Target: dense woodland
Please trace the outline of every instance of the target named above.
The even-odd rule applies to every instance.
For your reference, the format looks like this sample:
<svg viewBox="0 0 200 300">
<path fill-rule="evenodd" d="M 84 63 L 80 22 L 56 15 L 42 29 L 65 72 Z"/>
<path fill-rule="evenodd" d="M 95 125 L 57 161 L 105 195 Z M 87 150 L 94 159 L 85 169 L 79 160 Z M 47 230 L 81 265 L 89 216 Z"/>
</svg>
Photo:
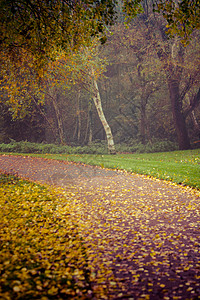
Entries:
<svg viewBox="0 0 200 300">
<path fill-rule="evenodd" d="M 95 36 L 86 44 L 79 48 L 65 54 L 61 51 L 54 59 L 49 62 L 46 72 L 36 79 L 33 58 L 24 51 L 15 54 L 20 56 L 20 60 L 16 63 L 10 60 L 10 64 L 8 68 L 8 60 L 1 56 L 1 88 L 0 143 L 9 143 L 11 140 L 52 143 L 67 145 L 86 145 L 94 141 L 108 141 L 108 148 L 110 153 L 115 153 L 114 144 L 131 143 L 151 144 L 164 141 L 174 142 L 181 150 L 198 147 L 200 138 L 200 36 L 198 31 L 194 31 L 190 37 L 189 43 L 184 44 L 178 36 L 170 37 L 167 33 L 166 22 L 162 15 L 154 12 L 151 7 L 146 1 L 143 5 L 143 12 L 129 22 L 125 23 L 125 16 L 118 4 L 118 18 L 112 26 L 108 24 L 106 32 L 107 40 L 103 45 Z"/>
</svg>

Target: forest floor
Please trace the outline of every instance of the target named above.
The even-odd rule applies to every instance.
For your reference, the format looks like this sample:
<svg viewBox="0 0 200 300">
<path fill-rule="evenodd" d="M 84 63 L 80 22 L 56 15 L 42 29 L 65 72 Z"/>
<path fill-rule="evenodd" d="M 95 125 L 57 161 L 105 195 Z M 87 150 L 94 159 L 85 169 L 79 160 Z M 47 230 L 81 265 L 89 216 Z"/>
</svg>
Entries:
<svg viewBox="0 0 200 300">
<path fill-rule="evenodd" d="M 15 174 L 23 178 L 43 184 L 48 184 L 58 187 L 62 187 L 62 191 L 70 205 L 72 215 L 79 226 L 80 233 L 87 248 L 88 260 L 90 264 L 94 290 L 96 294 L 96 299 L 186 299 L 200 299 L 200 193 L 192 189 L 140 175 L 76 163 L 30 157 L 4 155 L 0 157 L 0 171 Z"/>
</svg>

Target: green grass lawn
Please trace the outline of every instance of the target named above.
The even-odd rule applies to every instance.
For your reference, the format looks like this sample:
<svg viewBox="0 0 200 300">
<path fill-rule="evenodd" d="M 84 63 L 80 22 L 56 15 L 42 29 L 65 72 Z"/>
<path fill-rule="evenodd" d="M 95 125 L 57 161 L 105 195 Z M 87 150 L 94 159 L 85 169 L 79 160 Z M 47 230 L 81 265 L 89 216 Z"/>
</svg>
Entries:
<svg viewBox="0 0 200 300">
<path fill-rule="evenodd" d="M 45 157 L 45 158 L 69 161 L 80 162 L 92 165 L 98 165 L 105 168 L 122 169 L 131 172 L 152 176 L 157 178 L 175 182 L 176 183 L 190 186 L 194 188 L 200 189 L 200 149 L 194 149 L 196 150 L 179 151 L 156 153 L 136 154 L 101 155 L 79 154 L 27 154 L 29 155 L 39 157 Z M 28 155 L 26 154 L 20 154 L 23 155 Z"/>
</svg>

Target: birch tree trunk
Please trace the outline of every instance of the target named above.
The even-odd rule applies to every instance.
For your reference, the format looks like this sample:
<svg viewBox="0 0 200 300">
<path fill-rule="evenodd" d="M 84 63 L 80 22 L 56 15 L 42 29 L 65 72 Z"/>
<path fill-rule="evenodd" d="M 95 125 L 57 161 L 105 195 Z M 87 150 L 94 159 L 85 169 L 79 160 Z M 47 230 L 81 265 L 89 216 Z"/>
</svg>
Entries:
<svg viewBox="0 0 200 300">
<path fill-rule="evenodd" d="M 109 154 L 116 154 L 115 145 L 114 146 L 114 141 L 111 129 L 105 117 L 102 106 L 101 99 L 97 82 L 94 76 L 91 77 L 93 77 L 93 82 L 94 92 L 92 97 L 99 117 L 105 131 L 106 136 L 107 140 L 108 150 Z M 94 74 L 93 69 L 92 71 L 92 75 Z"/>
</svg>

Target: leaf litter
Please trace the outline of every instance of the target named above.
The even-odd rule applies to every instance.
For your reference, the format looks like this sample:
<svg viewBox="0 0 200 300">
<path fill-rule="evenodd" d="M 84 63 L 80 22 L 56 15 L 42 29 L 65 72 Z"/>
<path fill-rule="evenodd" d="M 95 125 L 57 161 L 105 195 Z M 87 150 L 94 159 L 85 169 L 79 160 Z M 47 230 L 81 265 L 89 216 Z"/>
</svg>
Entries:
<svg viewBox="0 0 200 300">
<path fill-rule="evenodd" d="M 57 214 L 61 220 L 65 220 L 66 216 L 70 215 L 70 220 L 77 223 L 78 233 L 81 237 L 86 248 L 87 260 L 90 270 L 90 279 L 92 283 L 93 299 L 200 299 L 200 192 L 191 189 L 139 175 L 116 172 L 117 174 L 88 177 L 69 184 L 56 192 L 65 197 L 65 201 L 62 199 L 56 207 Z M 17 294 L 18 285 L 13 289 Z"/>
<path fill-rule="evenodd" d="M 92 179 L 88 182 L 82 183 L 74 189 L 75 196 L 70 198 L 73 204 L 74 214 L 78 221 L 80 231 L 87 246 L 93 272 L 96 274 L 97 288 L 101 286 L 107 296 L 101 297 L 107 299 L 200 299 L 200 289 L 200 194 L 196 191 L 142 176 L 125 174 L 112 178 Z"/>
<path fill-rule="evenodd" d="M 91 285 L 89 278 L 89 268 L 87 264 L 85 248 L 77 230 L 77 226 L 74 219 L 70 218 L 69 207 L 64 216 L 59 213 L 60 202 L 64 200 L 60 197 L 56 197 L 55 191 L 40 186 L 30 182 L 26 182 L 6 175 L 1 175 L 0 180 L 0 287 L 0 299 L 40 299 L 44 300 L 51 299 L 90 299 L 92 295 Z"/>
</svg>

